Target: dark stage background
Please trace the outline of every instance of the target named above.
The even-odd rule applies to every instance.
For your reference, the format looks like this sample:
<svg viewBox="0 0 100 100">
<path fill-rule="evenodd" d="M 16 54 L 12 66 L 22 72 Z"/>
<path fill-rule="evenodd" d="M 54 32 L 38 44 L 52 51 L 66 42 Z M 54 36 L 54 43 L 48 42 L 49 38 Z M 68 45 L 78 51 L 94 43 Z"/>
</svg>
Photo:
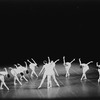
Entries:
<svg viewBox="0 0 100 100">
<path fill-rule="evenodd" d="M 1 20 L 0 37 L 0 65 L 3 66 L 11 66 L 15 63 L 23 63 L 27 59 L 34 58 L 35 61 L 39 64 L 41 64 L 43 60 L 47 59 L 47 56 L 51 56 L 49 57 L 54 60 L 60 58 L 62 63 L 62 56 L 66 55 L 66 59 L 71 60 L 74 58 L 78 58 L 81 57 L 85 63 L 91 60 L 95 62 L 100 60 L 99 38 L 100 28 L 100 13 L 99 15 L 100 9 L 100 1 L 98 0 L 1 0 L 0 3 L 0 16 Z"/>
</svg>

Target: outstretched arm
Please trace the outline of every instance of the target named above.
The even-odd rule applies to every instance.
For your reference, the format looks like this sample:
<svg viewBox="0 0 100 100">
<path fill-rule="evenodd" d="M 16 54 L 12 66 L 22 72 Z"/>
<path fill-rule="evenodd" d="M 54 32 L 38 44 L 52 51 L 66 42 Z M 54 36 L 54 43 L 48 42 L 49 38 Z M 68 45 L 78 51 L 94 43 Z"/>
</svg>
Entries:
<svg viewBox="0 0 100 100">
<path fill-rule="evenodd" d="M 91 61 L 87 63 L 87 65 L 91 63 L 93 63 L 93 61 Z"/>
<path fill-rule="evenodd" d="M 60 60 L 58 59 L 53 63 L 55 63 Z"/>
</svg>

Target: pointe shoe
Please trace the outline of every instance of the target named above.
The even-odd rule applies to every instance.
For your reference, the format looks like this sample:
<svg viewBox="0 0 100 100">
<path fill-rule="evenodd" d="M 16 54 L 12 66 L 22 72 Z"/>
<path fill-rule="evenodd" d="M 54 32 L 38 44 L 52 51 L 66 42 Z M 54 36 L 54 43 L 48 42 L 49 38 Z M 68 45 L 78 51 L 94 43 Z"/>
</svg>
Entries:
<svg viewBox="0 0 100 100">
<path fill-rule="evenodd" d="M 67 75 L 70 76 L 70 74 Z"/>
<path fill-rule="evenodd" d="M 50 87 L 47 87 L 48 90 Z"/>
<path fill-rule="evenodd" d="M 83 78 L 86 80 L 87 80 L 87 78 Z"/>
<path fill-rule="evenodd" d="M 39 86 L 38 89 L 42 87 L 40 86 Z"/>
<path fill-rule="evenodd" d="M 17 84 L 18 83 L 14 83 L 15 87 Z"/>
<path fill-rule="evenodd" d="M 84 80 L 82 79 L 81 77 L 80 81 Z"/>
<path fill-rule="evenodd" d="M 68 76 L 69 75 L 64 76 L 67 78 Z"/>
<path fill-rule="evenodd" d="M 9 88 L 6 89 L 9 90 Z"/>
<path fill-rule="evenodd" d="M 28 82 L 28 80 L 25 81 Z"/>
<path fill-rule="evenodd" d="M 0 87 L 1 90 L 4 88 Z"/>
<path fill-rule="evenodd" d="M 24 79 L 20 78 L 21 81 L 24 81 L 22 80 Z"/>
<path fill-rule="evenodd" d="M 61 87 L 59 86 L 61 85 L 57 84 L 58 87 Z"/>
</svg>

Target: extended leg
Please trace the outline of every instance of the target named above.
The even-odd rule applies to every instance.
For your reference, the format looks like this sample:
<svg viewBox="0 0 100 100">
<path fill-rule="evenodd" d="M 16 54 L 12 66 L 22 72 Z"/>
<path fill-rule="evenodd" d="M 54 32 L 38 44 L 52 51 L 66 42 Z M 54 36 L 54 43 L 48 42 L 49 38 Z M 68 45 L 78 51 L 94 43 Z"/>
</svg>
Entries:
<svg viewBox="0 0 100 100">
<path fill-rule="evenodd" d="M 49 84 L 51 88 L 52 86 L 51 75 L 50 77 L 50 82 L 49 80 L 50 84 Z"/>
<path fill-rule="evenodd" d="M 70 76 L 69 71 L 68 69 L 66 72 L 66 77 Z"/>
<path fill-rule="evenodd" d="M 45 75 L 44 73 L 43 78 L 38 88 L 40 88 L 44 81 L 46 77 L 46 73 Z"/>
<path fill-rule="evenodd" d="M 66 77 L 70 76 L 69 71 L 69 69 L 65 67 L 66 71 Z"/>
<path fill-rule="evenodd" d="M 21 82 L 23 80 L 21 75 L 20 78 Z"/>
<path fill-rule="evenodd" d="M 22 76 L 25 80 L 25 81 L 29 82 L 28 81 L 24 75 Z"/>
<path fill-rule="evenodd" d="M 3 84 L 7 89 L 8 91 L 9 89 L 5 83 L 4 81 Z"/>
<path fill-rule="evenodd" d="M 86 74 L 85 72 L 84 77 L 84 79 L 87 79 Z"/>
<path fill-rule="evenodd" d="M 51 76 L 49 74 L 47 77 L 47 88 L 50 88 L 51 86 Z"/>
<path fill-rule="evenodd" d="M 85 76 L 85 74 L 83 72 L 81 79 L 82 81 Z"/>
<path fill-rule="evenodd" d="M 67 70 L 68 76 L 70 76 L 69 69 Z"/>
<path fill-rule="evenodd" d="M 1 82 L 1 83 L 0 89 L 4 89 L 1 87 L 3 86 L 3 82 Z"/>
<path fill-rule="evenodd" d="M 98 84 L 100 81 L 100 75 L 99 73 Z"/>
<path fill-rule="evenodd" d="M 14 79 L 14 85 L 18 84 L 16 82 L 16 80 L 17 80 L 15 76 Z"/>
<path fill-rule="evenodd" d="M 22 84 L 19 80 L 17 76 L 16 76 L 15 80 L 16 79 L 19 83 L 21 86 Z"/>
<path fill-rule="evenodd" d="M 52 75 L 52 76 L 54 80 L 57 85 L 58 87 L 59 85 L 55 77 L 55 75 Z"/>
<path fill-rule="evenodd" d="M 37 78 L 38 76 L 35 71 L 32 71 L 31 76 L 32 78 L 33 72 L 36 76 Z"/>
</svg>

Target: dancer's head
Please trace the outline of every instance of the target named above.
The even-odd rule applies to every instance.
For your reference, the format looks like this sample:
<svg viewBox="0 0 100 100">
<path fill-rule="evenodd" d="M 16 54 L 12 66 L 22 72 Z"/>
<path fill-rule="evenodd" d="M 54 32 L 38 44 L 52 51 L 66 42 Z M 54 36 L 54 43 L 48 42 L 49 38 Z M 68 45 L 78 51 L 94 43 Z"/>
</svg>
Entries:
<svg viewBox="0 0 100 100">
<path fill-rule="evenodd" d="M 47 64 L 47 61 L 45 60 L 44 59 L 43 64 Z"/>
</svg>

